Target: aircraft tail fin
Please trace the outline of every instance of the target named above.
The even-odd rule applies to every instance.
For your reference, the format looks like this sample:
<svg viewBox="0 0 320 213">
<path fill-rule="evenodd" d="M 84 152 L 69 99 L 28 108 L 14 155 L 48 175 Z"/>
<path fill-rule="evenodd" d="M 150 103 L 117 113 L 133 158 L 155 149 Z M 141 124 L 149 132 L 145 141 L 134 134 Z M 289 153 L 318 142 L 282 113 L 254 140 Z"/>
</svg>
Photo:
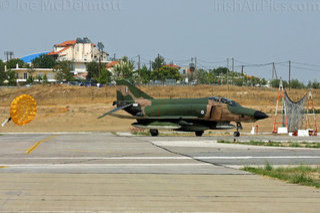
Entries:
<svg viewBox="0 0 320 213">
<path fill-rule="evenodd" d="M 117 82 L 116 80 L 117 86 L 117 101 L 135 101 L 133 100 L 139 98 L 146 99 L 153 99 L 153 98 L 132 84 L 125 80 L 118 80 Z"/>
</svg>

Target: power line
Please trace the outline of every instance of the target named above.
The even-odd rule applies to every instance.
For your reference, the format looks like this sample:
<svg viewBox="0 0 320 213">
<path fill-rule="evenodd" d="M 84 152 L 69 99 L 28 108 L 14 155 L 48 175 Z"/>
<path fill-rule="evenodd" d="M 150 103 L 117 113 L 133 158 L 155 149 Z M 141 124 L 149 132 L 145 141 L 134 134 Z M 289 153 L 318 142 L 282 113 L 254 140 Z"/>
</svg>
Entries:
<svg viewBox="0 0 320 213">
<path fill-rule="evenodd" d="M 319 67 L 320 67 L 320 65 L 318 64 L 312 64 L 300 62 L 291 62 L 294 64 L 302 65 L 306 66 Z"/>
<path fill-rule="evenodd" d="M 306 70 L 316 72 L 320 72 L 320 69 L 314 69 L 308 68 L 297 66 L 292 66 L 292 68 L 303 70 Z"/>
<path fill-rule="evenodd" d="M 198 61 L 200 61 L 204 63 L 213 64 L 225 63 L 226 62 L 224 58 L 224 60 L 214 61 L 209 61 L 199 58 Z"/>
<path fill-rule="evenodd" d="M 258 67 L 269 66 L 275 64 L 277 65 L 280 64 L 288 63 L 288 61 L 273 62 L 263 63 L 250 63 L 242 61 L 235 59 L 233 60 L 235 61 L 241 64 L 242 65 L 239 65 L 235 66 L 239 68 L 240 66 L 242 69 L 242 66 L 247 67 Z"/>
</svg>

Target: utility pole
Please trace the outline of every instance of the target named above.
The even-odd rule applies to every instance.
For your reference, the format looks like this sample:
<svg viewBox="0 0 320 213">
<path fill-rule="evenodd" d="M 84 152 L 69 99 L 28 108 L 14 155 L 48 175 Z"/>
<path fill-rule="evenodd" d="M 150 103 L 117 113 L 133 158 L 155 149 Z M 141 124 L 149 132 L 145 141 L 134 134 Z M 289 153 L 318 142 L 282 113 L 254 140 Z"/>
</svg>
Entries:
<svg viewBox="0 0 320 213">
<path fill-rule="evenodd" d="M 197 76 L 198 78 L 197 73 L 197 57 L 195 57 L 195 76 L 197 81 L 198 79 Z"/>
<path fill-rule="evenodd" d="M 225 59 L 227 60 L 227 69 L 229 69 L 229 58 Z"/>
<path fill-rule="evenodd" d="M 272 80 L 274 80 L 275 68 L 275 63 L 273 61 L 272 66 Z"/>
<path fill-rule="evenodd" d="M 138 54 L 138 67 L 139 73 L 140 75 L 141 63 L 140 54 L 139 56 Z"/>
<path fill-rule="evenodd" d="M 232 72 L 234 72 L 234 64 L 235 66 L 234 62 L 234 58 L 232 58 Z"/>
<path fill-rule="evenodd" d="M 6 56 L 6 60 L 8 63 L 8 57 L 9 55 L 7 51 L 5 51 L 4 54 Z"/>
<path fill-rule="evenodd" d="M 289 83 L 288 81 L 289 85 L 289 89 L 290 91 L 291 83 L 290 85 L 291 81 L 291 59 L 289 62 Z"/>
<path fill-rule="evenodd" d="M 244 72 L 244 65 L 242 65 L 241 69 L 241 73 L 243 76 Z"/>
<path fill-rule="evenodd" d="M 226 80 L 227 78 L 227 83 L 228 93 L 229 91 L 229 69 L 227 69 L 227 75 Z M 230 59 L 232 60 L 232 72 L 234 72 L 234 58 Z"/>
<path fill-rule="evenodd" d="M 152 62 L 151 59 L 149 63 L 151 64 L 149 64 L 150 68 L 149 66 L 150 71 L 152 71 Z"/>
<path fill-rule="evenodd" d="M 138 55 L 138 71 L 140 82 L 141 84 L 141 66 L 140 55 Z"/>
<path fill-rule="evenodd" d="M 227 74 L 226 79 L 227 83 L 226 81 L 227 85 L 228 93 L 229 91 L 229 86 L 228 81 L 229 69 L 227 69 Z"/>
</svg>

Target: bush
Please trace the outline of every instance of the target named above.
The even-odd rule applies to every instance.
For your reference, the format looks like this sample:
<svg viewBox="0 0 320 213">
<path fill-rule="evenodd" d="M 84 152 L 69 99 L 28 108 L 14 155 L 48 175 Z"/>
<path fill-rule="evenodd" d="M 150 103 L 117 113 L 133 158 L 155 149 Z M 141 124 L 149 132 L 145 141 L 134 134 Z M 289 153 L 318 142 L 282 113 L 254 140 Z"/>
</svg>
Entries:
<svg viewBox="0 0 320 213">
<path fill-rule="evenodd" d="M 271 81 L 270 82 L 271 87 L 275 88 L 279 88 L 280 83 L 280 79 L 275 79 Z M 288 82 L 283 80 L 282 79 L 283 85 L 285 88 L 288 87 Z"/>
<path fill-rule="evenodd" d="M 163 82 L 167 79 L 173 79 L 177 80 L 181 79 L 180 73 L 179 73 L 178 69 L 170 67 L 164 66 L 160 68 L 153 71 L 151 75 L 153 80 L 161 80 Z"/>
<path fill-rule="evenodd" d="M 290 88 L 297 89 L 302 89 L 306 87 L 303 83 L 296 79 L 293 79 L 290 83 Z"/>
<path fill-rule="evenodd" d="M 6 73 L 9 87 L 10 86 L 16 86 L 16 72 L 11 70 L 7 70 L 9 71 Z"/>
<path fill-rule="evenodd" d="M 316 89 L 320 89 L 320 83 L 318 82 L 317 81 L 317 80 L 312 81 L 314 82 L 309 82 L 308 84 L 308 88 Z"/>
<path fill-rule="evenodd" d="M 273 168 L 268 161 L 265 166 L 265 170 L 270 171 L 274 170 L 273 169 Z"/>
</svg>

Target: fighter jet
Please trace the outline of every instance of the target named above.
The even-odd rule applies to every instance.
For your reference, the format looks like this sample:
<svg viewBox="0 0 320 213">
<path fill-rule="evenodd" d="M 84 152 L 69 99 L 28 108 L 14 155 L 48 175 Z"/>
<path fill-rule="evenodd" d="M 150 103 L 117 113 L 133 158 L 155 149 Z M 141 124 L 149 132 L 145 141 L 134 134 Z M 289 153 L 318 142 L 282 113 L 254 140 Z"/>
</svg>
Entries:
<svg viewBox="0 0 320 213">
<path fill-rule="evenodd" d="M 243 107 L 235 101 L 221 97 L 214 97 L 190 99 L 155 99 L 144 92 L 132 84 L 124 80 L 119 80 L 117 83 L 117 88 L 116 92 L 117 96 L 117 100 L 112 104 L 117 106 L 117 107 L 99 117 L 98 120 L 108 115 L 112 115 L 121 118 L 129 118 L 137 120 L 132 126 L 149 130 L 152 136 L 158 136 L 161 129 L 191 132 L 195 132 L 196 136 L 201 137 L 205 130 L 223 130 L 236 128 L 237 129 L 234 133 L 234 137 L 239 137 L 242 126 L 241 122 L 254 122 L 262 119 L 269 118 L 266 114 L 260 111 Z M 122 109 L 131 115 L 127 116 L 116 114 L 112 114 Z M 236 126 L 230 123 L 235 122 Z"/>
</svg>

